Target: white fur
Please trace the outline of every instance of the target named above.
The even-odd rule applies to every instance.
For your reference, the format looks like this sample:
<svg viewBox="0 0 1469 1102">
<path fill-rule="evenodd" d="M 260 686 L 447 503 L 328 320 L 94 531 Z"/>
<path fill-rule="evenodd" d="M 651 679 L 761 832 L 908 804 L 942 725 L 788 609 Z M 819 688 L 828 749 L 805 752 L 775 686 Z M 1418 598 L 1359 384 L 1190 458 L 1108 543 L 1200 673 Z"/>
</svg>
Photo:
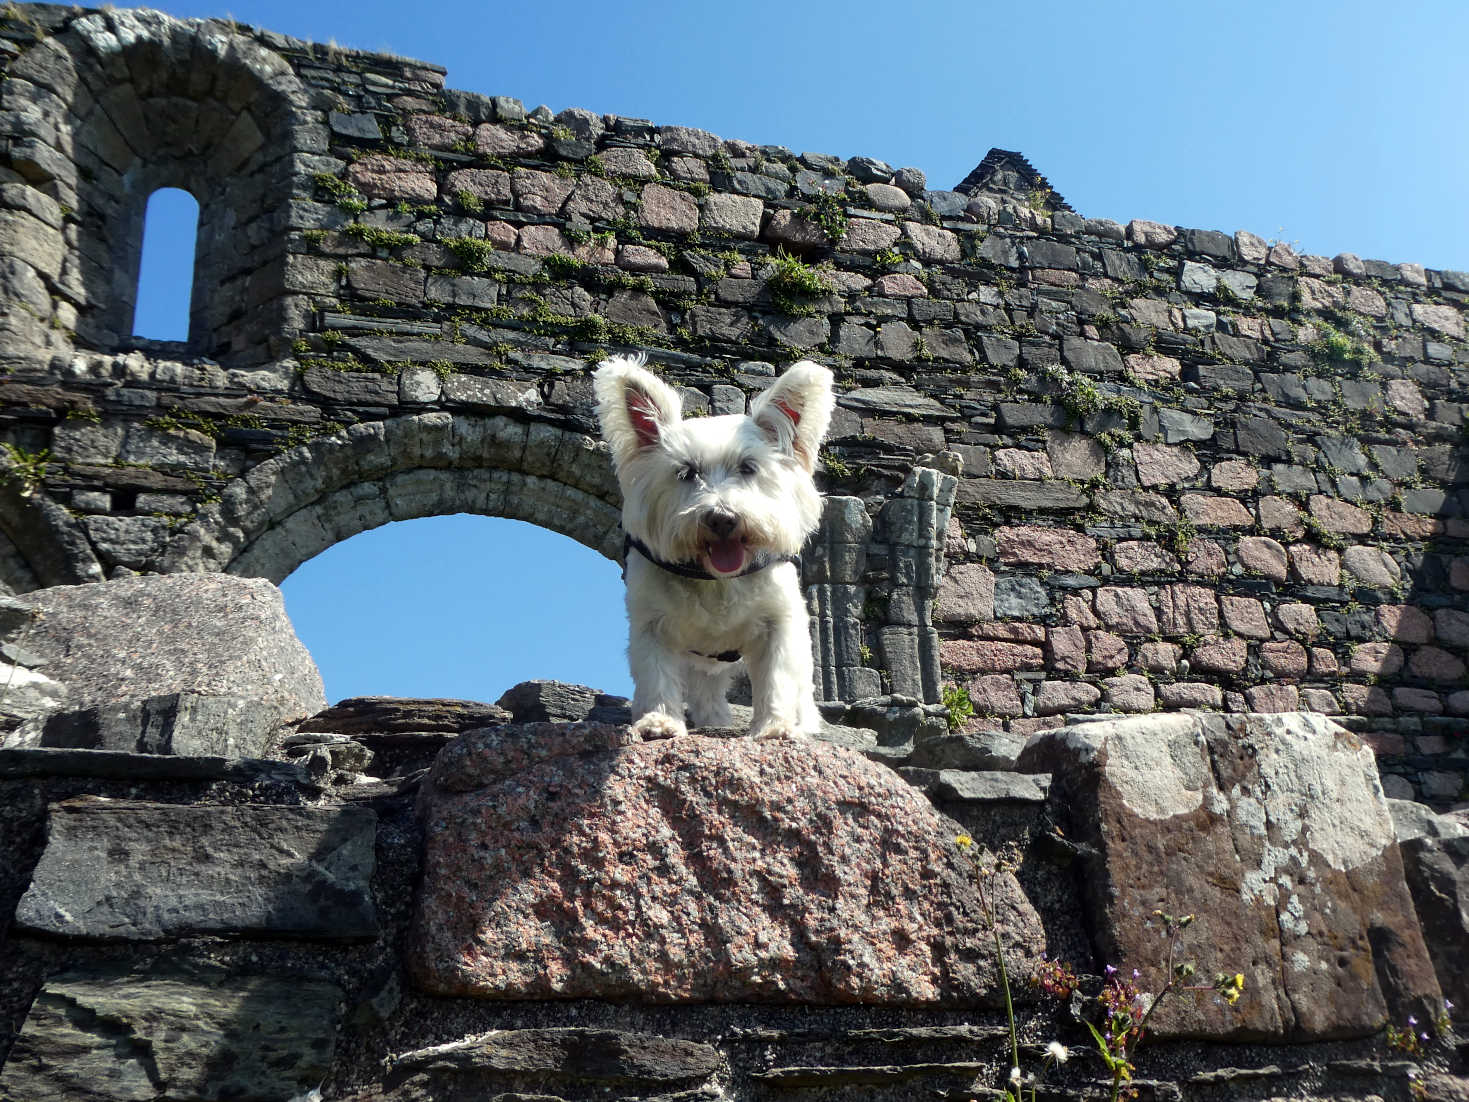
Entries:
<svg viewBox="0 0 1469 1102">
<path fill-rule="evenodd" d="M 605 359 L 593 376 L 600 422 L 623 491 L 623 528 L 665 562 L 702 564 L 709 572 L 728 574 L 708 581 L 681 577 L 629 550 L 626 573 L 635 730 L 650 738 L 685 734 L 685 707 L 694 726 L 727 726 L 731 718 L 726 697 L 735 664 L 704 657 L 736 650 L 743 655 L 753 686 L 752 734 L 759 738 L 800 737 L 819 731 L 807 613 L 794 564 L 781 561 L 745 576 L 736 575 L 758 555 L 776 559 L 797 554 L 819 522 L 822 505 L 811 477 L 834 404 L 830 371 L 806 360 L 796 364 L 752 402 L 750 414 L 683 419 L 679 394 L 644 368 L 642 356 Z"/>
</svg>

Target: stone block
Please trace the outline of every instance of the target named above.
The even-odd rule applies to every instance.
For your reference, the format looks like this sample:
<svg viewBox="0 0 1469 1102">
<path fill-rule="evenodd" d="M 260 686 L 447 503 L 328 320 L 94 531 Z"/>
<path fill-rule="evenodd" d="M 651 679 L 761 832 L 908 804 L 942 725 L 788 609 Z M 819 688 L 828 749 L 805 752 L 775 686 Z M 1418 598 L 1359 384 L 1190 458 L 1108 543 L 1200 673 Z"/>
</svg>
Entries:
<svg viewBox="0 0 1469 1102">
<path fill-rule="evenodd" d="M 666 1002 L 886 1003 L 915 1006 L 1000 1005 L 1003 1001 L 969 862 L 954 844 L 955 826 L 893 772 L 850 751 L 815 743 L 800 745 L 701 736 L 637 744 L 627 728 L 583 724 L 511 726 L 464 735 L 439 756 L 420 802 L 426 831 L 423 883 L 407 948 L 409 972 L 422 990 L 439 995 L 508 998 L 587 997 Z M 1044 943 L 1039 921 L 1008 874 L 996 885 L 1007 947 L 1031 968 Z M 817 885 L 802 871 L 818 867 L 832 872 Z M 706 887 L 712 874 L 722 886 L 713 894 Z M 712 848 L 698 839 L 724 838 Z"/>
<path fill-rule="evenodd" d="M 1441 996 L 1412 907 L 1395 836 L 1371 749 L 1323 717 L 1307 715 L 1163 715 L 1085 724 L 1032 736 L 1016 765 L 1020 770 L 1051 773 L 1054 806 L 1065 811 L 1067 837 L 1108 854 L 1108 860 L 1082 869 L 1098 960 L 1154 960 L 1159 933 L 1138 919 L 1163 903 L 1169 913 L 1196 916 L 1180 938 L 1180 958 L 1196 962 L 1200 977 L 1243 972 L 1246 997 L 1233 1007 L 1209 998 L 1179 998 L 1163 1004 L 1151 1020 L 1158 1036 L 1224 1039 L 1324 1040 L 1373 1035 L 1385 1020 L 1425 1019 L 1441 1007 Z"/>
<path fill-rule="evenodd" d="M 371 890 L 376 817 L 368 808 L 334 808 L 181 806 L 107 800 L 79 800 L 50 807 L 46 848 L 15 914 L 16 928 L 53 937 L 143 940 L 191 936 L 238 934 L 326 939 L 361 939 L 375 937 L 378 928 Z"/>
<path fill-rule="evenodd" d="M 330 1067 L 344 992 L 333 982 L 298 975 L 265 975 L 200 965 L 187 972 L 160 965 L 139 974 L 101 969 L 69 972 L 49 978 L 32 1005 L 0 1077 L 0 1095 L 30 1102 L 70 1102 L 83 1098 L 104 1102 L 127 1102 L 163 1098 L 217 1099 L 236 1098 L 282 1099 L 303 1097 L 325 1079 Z"/>
</svg>

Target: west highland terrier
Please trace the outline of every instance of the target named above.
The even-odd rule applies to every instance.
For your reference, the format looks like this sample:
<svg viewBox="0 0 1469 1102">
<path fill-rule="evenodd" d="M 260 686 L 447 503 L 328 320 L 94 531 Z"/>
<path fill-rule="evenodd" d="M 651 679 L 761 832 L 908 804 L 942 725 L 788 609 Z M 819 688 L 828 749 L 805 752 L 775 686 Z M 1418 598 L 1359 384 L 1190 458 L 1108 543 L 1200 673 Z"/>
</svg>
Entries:
<svg viewBox="0 0 1469 1102">
<path fill-rule="evenodd" d="M 737 661 L 744 658 L 754 698 L 751 734 L 762 739 L 806 737 L 819 731 L 807 610 L 801 594 L 796 556 L 821 519 L 822 502 L 811 477 L 834 404 L 830 371 L 809 361 L 798 362 L 752 402 L 749 414 L 683 419 L 679 393 L 646 370 L 641 356 L 603 360 L 594 377 L 602 435 L 610 445 L 623 497 L 630 668 L 636 689 L 632 706 L 634 729 L 648 739 L 684 735 L 686 704 L 692 726 L 730 726 L 727 694 Z"/>
</svg>

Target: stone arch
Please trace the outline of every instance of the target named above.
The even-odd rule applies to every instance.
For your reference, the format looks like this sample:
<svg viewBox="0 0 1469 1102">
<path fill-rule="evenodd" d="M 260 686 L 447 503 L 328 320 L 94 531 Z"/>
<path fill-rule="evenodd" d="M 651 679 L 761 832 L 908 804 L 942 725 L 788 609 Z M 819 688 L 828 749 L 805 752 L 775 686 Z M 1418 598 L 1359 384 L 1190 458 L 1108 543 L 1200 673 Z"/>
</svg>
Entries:
<svg viewBox="0 0 1469 1102">
<path fill-rule="evenodd" d="M 188 352 L 234 363 L 257 363 L 271 356 L 270 340 L 293 327 L 293 300 L 285 291 L 285 235 L 292 222 L 295 152 L 326 146 L 324 127 L 305 111 L 309 95 L 283 58 L 219 21 L 179 21 L 154 11 L 114 11 L 82 14 L 15 60 L 2 96 L 13 167 L 24 177 L 28 200 L 5 213 L 0 246 L 24 271 L 12 283 L 25 290 L 25 313 L 39 324 L 28 335 L 35 353 L 50 351 L 72 330 L 79 347 L 112 352 L 129 344 L 146 203 L 158 187 L 178 187 L 200 202 Z"/>
<path fill-rule="evenodd" d="M 221 496 L 170 542 L 160 568 L 165 571 L 215 571 L 266 578 L 278 583 L 303 562 L 336 543 L 390 521 L 461 512 L 523 520 L 559 532 L 618 562 L 621 558 L 620 497 L 604 444 L 586 435 L 544 423 L 518 421 L 508 417 L 435 412 L 355 425 L 346 431 L 305 444 L 261 464 L 226 487 Z"/>
</svg>

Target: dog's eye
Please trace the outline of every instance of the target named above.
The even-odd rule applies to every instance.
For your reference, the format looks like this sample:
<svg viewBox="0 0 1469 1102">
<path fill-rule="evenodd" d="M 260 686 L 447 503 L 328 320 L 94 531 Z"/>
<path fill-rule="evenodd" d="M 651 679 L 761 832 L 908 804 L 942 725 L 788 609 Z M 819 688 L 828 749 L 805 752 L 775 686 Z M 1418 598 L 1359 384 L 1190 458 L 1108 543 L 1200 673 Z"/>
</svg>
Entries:
<svg viewBox="0 0 1469 1102">
<path fill-rule="evenodd" d="M 754 477 L 758 470 L 758 467 L 755 461 L 747 458 L 741 462 L 738 468 L 738 473 L 743 477 L 747 478 Z"/>
<path fill-rule="evenodd" d="M 689 482 L 694 480 L 698 477 L 699 471 L 697 466 L 691 463 L 686 463 L 681 465 L 677 473 L 677 478 L 681 481 Z"/>
</svg>

